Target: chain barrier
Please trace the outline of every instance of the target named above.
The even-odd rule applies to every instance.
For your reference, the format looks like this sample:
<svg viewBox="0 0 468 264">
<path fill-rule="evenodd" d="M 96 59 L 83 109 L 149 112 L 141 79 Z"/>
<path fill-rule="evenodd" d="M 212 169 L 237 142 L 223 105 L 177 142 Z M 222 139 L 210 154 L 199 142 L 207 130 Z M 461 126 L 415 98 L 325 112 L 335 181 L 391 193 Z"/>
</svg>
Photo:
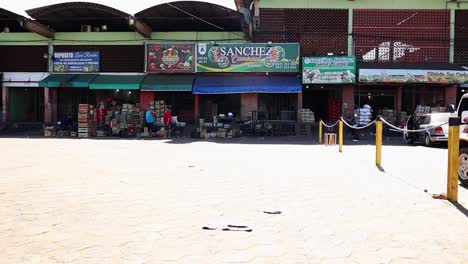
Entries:
<svg viewBox="0 0 468 264">
<path fill-rule="evenodd" d="M 375 125 L 376 120 L 373 121 L 366 125 L 361 127 L 355 126 L 353 126 L 348 123 L 341 117 L 341 119 L 345 125 L 353 129 L 360 130 L 367 128 L 373 125 L 374 123 Z"/>
<path fill-rule="evenodd" d="M 429 127 L 422 129 L 415 130 L 403 129 L 395 126 L 387 121 L 381 117 L 382 122 L 389 126 L 390 127 L 400 132 L 406 132 L 415 133 L 428 131 L 435 128 L 448 124 L 448 122 L 443 123 Z"/>
<path fill-rule="evenodd" d="M 333 128 L 339 124 L 339 122 L 338 120 L 335 124 L 331 125 L 328 125 L 322 121 L 319 122 L 323 123 L 321 124 L 327 128 Z"/>
</svg>

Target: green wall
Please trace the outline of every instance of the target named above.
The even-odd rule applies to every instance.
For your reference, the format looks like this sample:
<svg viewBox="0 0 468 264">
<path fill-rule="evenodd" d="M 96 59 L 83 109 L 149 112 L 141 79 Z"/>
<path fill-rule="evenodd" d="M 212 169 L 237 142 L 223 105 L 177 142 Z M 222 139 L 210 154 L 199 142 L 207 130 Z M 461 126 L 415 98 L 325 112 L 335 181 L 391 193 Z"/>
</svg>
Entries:
<svg viewBox="0 0 468 264">
<path fill-rule="evenodd" d="M 151 39 L 146 39 L 135 32 L 56 32 L 55 39 L 51 42 L 55 45 L 137 45 L 149 41 L 153 42 L 190 41 L 190 42 L 205 41 L 234 42 L 246 42 L 245 37 L 243 32 L 153 32 Z M 48 39 L 37 34 L 33 33 L 0 33 L 0 45 L 48 45 Z"/>
<path fill-rule="evenodd" d="M 259 7 L 262 8 L 330 8 L 345 9 L 352 8 L 375 9 L 444 9 L 448 8 L 455 9 L 468 9 L 468 1 L 461 1 L 458 3 L 446 3 L 450 0 L 356 0 L 352 1 L 346 0 L 329 0 L 325 1 L 313 0 L 294 0 L 290 1 L 282 0 L 259 0 Z"/>
</svg>

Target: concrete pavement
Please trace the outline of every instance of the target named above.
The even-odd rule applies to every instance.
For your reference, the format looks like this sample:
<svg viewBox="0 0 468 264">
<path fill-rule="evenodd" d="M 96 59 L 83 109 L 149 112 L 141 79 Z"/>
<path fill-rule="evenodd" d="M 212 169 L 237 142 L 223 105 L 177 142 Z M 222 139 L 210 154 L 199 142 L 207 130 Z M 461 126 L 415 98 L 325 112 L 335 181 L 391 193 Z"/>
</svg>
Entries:
<svg viewBox="0 0 468 264">
<path fill-rule="evenodd" d="M 447 150 L 439 148 L 384 146 L 383 153 L 384 174 L 374 167 L 374 146 L 345 146 L 344 153 L 340 155 L 337 148 L 313 145 L 262 143 L 255 139 L 238 144 L 220 144 L 205 142 L 170 144 L 166 141 L 112 140 L 0 139 L 0 245 L 0 263 L 123 263 L 127 264 L 154 263 L 441 263 L 468 263 L 468 189 L 459 188 L 460 204 L 458 208 L 448 202 L 432 199 L 429 194 L 445 192 Z M 245 225 L 253 231 L 221 231 L 228 225 Z M 281 211 L 281 214 L 265 214 L 264 211 Z M 204 226 L 217 230 L 202 230 Z"/>
</svg>

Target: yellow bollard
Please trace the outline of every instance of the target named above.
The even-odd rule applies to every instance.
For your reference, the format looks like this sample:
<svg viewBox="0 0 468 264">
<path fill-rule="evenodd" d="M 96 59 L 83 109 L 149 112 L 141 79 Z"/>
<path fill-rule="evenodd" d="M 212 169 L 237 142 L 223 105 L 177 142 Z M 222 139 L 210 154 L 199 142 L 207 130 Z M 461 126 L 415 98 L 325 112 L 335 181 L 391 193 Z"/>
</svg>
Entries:
<svg viewBox="0 0 468 264">
<path fill-rule="evenodd" d="M 382 122 L 379 117 L 378 120 L 376 122 L 376 166 L 381 166 L 381 160 L 382 142 L 382 136 L 383 126 Z"/>
<path fill-rule="evenodd" d="M 342 152 L 343 150 L 343 122 L 341 119 L 339 122 L 339 152 Z"/>
<path fill-rule="evenodd" d="M 320 118 L 319 125 L 319 142 L 317 143 L 322 144 L 322 135 L 323 131 L 322 133 L 323 129 L 322 121 Z"/>
<path fill-rule="evenodd" d="M 456 202 L 458 201 L 458 183 L 459 149 L 459 135 L 460 117 L 451 117 L 449 120 L 449 128 L 448 151 L 448 164 L 447 187 L 447 198 L 449 201 Z"/>
</svg>

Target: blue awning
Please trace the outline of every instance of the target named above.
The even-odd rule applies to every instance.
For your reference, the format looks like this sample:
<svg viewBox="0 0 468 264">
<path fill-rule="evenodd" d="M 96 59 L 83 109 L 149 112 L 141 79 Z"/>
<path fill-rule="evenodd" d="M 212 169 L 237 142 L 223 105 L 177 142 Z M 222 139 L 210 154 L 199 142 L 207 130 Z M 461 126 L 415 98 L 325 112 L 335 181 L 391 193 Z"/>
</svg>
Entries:
<svg viewBox="0 0 468 264">
<path fill-rule="evenodd" d="M 250 93 L 298 93 L 302 92 L 302 88 L 301 79 L 294 76 L 198 76 L 195 81 L 193 88 L 193 94 L 227 94 Z"/>
</svg>

